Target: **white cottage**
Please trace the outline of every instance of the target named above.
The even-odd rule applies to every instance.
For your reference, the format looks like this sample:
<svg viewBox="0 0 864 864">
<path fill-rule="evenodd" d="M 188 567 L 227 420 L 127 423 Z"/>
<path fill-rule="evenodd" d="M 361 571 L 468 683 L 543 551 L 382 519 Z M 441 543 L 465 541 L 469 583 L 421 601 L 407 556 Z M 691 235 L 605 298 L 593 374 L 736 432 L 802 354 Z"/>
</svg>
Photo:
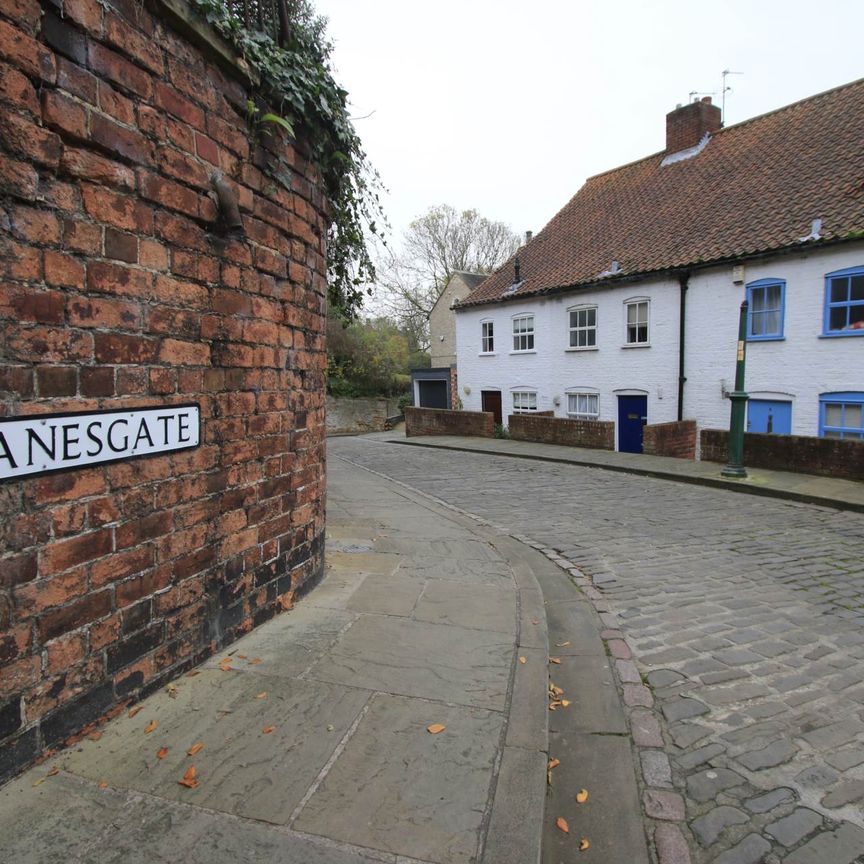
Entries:
<svg viewBox="0 0 864 864">
<path fill-rule="evenodd" d="M 860 80 L 734 126 L 721 128 L 720 111 L 707 99 L 678 108 L 666 117 L 666 150 L 588 180 L 572 200 L 512 260 L 487 279 L 457 307 L 457 355 L 459 390 L 464 409 L 494 411 L 499 422 L 513 412 L 551 411 L 557 416 L 615 421 L 617 449 L 641 453 L 643 424 L 693 418 L 700 427 L 728 427 L 741 302 L 748 299 L 747 356 L 748 428 L 750 432 L 864 438 L 864 82 Z"/>
</svg>

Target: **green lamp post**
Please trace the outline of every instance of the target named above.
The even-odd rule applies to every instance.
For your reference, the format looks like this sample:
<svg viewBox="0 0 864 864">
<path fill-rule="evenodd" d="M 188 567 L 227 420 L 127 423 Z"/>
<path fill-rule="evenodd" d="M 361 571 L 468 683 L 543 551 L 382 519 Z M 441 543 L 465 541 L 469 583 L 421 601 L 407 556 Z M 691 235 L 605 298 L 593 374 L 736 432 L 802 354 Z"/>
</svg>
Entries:
<svg viewBox="0 0 864 864">
<path fill-rule="evenodd" d="M 731 413 L 728 446 L 728 462 L 721 472 L 722 476 L 732 478 L 747 478 L 747 473 L 743 466 L 744 431 L 748 394 L 744 392 L 748 304 L 746 300 L 741 303 L 740 311 L 735 382 L 735 390 L 729 394 L 731 402 Z"/>
</svg>

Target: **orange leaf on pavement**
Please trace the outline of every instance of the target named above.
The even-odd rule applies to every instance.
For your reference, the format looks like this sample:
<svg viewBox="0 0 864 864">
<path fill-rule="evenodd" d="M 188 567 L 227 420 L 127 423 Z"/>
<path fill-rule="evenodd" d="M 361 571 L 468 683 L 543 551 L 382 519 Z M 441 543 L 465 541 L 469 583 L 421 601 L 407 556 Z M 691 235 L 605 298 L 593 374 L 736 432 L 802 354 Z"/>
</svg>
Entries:
<svg viewBox="0 0 864 864">
<path fill-rule="evenodd" d="M 190 747 L 187 751 L 187 756 L 193 756 L 201 750 L 204 746 L 204 743 L 199 742 Z"/>
<path fill-rule="evenodd" d="M 248 661 L 250 664 L 255 665 L 262 663 L 262 660 L 259 656 Z"/>
<path fill-rule="evenodd" d="M 554 657 L 549 657 L 549 662 L 558 665 L 560 665 L 561 661 L 560 658 Z"/>
<path fill-rule="evenodd" d="M 556 647 L 566 647 L 571 645 L 571 641 L 569 639 L 568 641 L 560 642 L 561 643 L 556 643 Z"/>
<path fill-rule="evenodd" d="M 157 758 L 161 760 L 165 758 L 169 752 L 169 748 L 163 746 L 157 753 Z"/>
<path fill-rule="evenodd" d="M 98 788 L 103 789 L 109 788 L 108 787 L 108 783 L 104 781 L 98 784 Z"/>
<path fill-rule="evenodd" d="M 579 851 L 587 851 L 590 847 L 590 842 L 587 837 L 583 837 L 580 841 L 579 847 Z"/>
<path fill-rule="evenodd" d="M 558 817 L 556 821 L 556 827 L 563 832 L 569 834 L 569 826 L 566 820 L 562 817 Z"/>
<path fill-rule="evenodd" d="M 145 734 L 149 734 L 157 728 L 157 721 L 154 719 L 149 722 L 145 728 L 144 731 Z"/>
<path fill-rule="evenodd" d="M 589 796 L 587 789 L 582 789 L 575 795 L 575 799 L 579 804 L 584 803 L 588 800 Z"/>
<path fill-rule="evenodd" d="M 524 664 L 527 662 L 527 658 L 523 656 L 520 656 L 519 658 L 519 662 L 520 664 Z"/>
<path fill-rule="evenodd" d="M 264 699 L 268 696 L 266 691 L 262 691 L 255 696 L 255 699 L 260 699 L 258 700 Z"/>
<path fill-rule="evenodd" d="M 139 705 L 129 709 L 127 716 L 130 718 L 132 718 L 138 714 L 142 709 L 143 706 Z"/>
<path fill-rule="evenodd" d="M 559 758 L 554 758 L 549 761 L 547 768 L 550 770 L 556 767 L 561 764 Z"/>
<path fill-rule="evenodd" d="M 446 727 L 444 724 L 436 723 L 437 724 L 432 724 L 427 727 L 427 731 L 431 734 L 434 735 L 438 734 L 446 729 Z"/>
<path fill-rule="evenodd" d="M 272 733 L 275 729 L 277 727 L 270 725 L 272 726 L 267 726 L 262 729 L 262 734 L 268 734 Z"/>
</svg>

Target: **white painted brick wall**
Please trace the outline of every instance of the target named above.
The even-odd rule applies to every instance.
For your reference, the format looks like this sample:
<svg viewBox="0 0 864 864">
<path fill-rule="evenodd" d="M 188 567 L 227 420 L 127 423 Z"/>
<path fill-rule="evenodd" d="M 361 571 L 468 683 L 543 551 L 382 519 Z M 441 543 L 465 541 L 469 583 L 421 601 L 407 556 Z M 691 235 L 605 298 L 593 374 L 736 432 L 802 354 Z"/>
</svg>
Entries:
<svg viewBox="0 0 864 864">
<path fill-rule="evenodd" d="M 512 389 L 537 390 L 539 410 L 554 410 L 557 416 L 566 416 L 568 390 L 585 388 L 599 391 L 600 419 L 617 421 L 617 390 L 647 391 L 649 424 L 677 419 L 679 286 L 677 279 L 648 279 L 643 282 L 620 287 L 464 309 L 457 314 L 457 348 L 460 397 L 466 410 L 481 410 L 481 390 L 501 390 L 504 418 L 512 411 Z M 787 280 L 784 341 L 748 342 L 746 390 L 755 398 L 792 398 L 792 433 L 818 435 L 819 394 L 831 391 L 864 391 L 864 337 L 819 339 L 822 329 L 825 273 L 864 264 L 864 242 L 827 250 L 784 256 L 746 266 L 745 282 L 773 276 Z M 733 390 L 739 306 L 745 295 L 744 285 L 733 284 L 731 266 L 696 272 L 691 279 L 687 300 L 685 418 L 695 418 L 701 428 L 728 428 L 730 403 L 721 396 L 721 379 Z M 598 351 L 568 351 L 568 307 L 586 304 L 598 305 Z M 625 300 L 643 296 L 651 299 L 650 348 L 624 348 Z M 512 354 L 512 317 L 523 314 L 535 315 L 535 354 Z M 494 320 L 495 356 L 481 356 L 481 321 Z"/>
</svg>

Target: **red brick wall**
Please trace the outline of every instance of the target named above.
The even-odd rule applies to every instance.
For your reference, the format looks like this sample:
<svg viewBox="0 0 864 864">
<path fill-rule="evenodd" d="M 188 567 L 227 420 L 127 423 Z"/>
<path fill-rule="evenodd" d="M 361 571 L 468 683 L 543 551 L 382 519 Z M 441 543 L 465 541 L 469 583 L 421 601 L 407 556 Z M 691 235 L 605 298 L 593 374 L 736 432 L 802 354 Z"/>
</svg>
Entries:
<svg viewBox="0 0 864 864">
<path fill-rule="evenodd" d="M 0 15 L 0 414 L 7 416 L 195 402 L 202 411 L 202 446 L 192 451 L 0 484 L 0 780 L 119 704 L 138 698 L 278 612 L 319 577 L 323 567 L 325 206 L 315 171 L 298 151 L 276 140 L 250 154 L 244 88 L 135 0 L 69 0 L 41 12 L 38 0 L 2 0 Z M 219 230 L 208 182 L 216 165 L 232 180 L 243 215 L 245 235 L 230 238 Z"/>
<path fill-rule="evenodd" d="M 460 399 L 458 389 L 458 385 L 457 366 L 450 366 L 450 398 L 451 408 L 458 411 Z"/>
<path fill-rule="evenodd" d="M 539 415 L 533 414 L 515 414 L 508 416 L 509 434 L 512 439 L 562 445 L 597 449 L 614 450 L 614 422 L 580 420 Z"/>
<path fill-rule="evenodd" d="M 697 429 L 695 419 L 657 424 L 646 425 L 643 429 L 643 453 L 650 455 L 665 456 L 687 459 L 695 459 Z"/>
<path fill-rule="evenodd" d="M 746 467 L 762 468 L 864 481 L 864 442 L 860 441 L 810 437 L 745 433 L 743 461 Z M 724 463 L 728 461 L 728 430 L 701 430 L 701 460 Z"/>
<path fill-rule="evenodd" d="M 405 407 L 406 437 L 425 435 L 460 435 L 486 437 L 494 437 L 494 415 L 490 412 L 477 412 L 411 407 Z"/>
</svg>

